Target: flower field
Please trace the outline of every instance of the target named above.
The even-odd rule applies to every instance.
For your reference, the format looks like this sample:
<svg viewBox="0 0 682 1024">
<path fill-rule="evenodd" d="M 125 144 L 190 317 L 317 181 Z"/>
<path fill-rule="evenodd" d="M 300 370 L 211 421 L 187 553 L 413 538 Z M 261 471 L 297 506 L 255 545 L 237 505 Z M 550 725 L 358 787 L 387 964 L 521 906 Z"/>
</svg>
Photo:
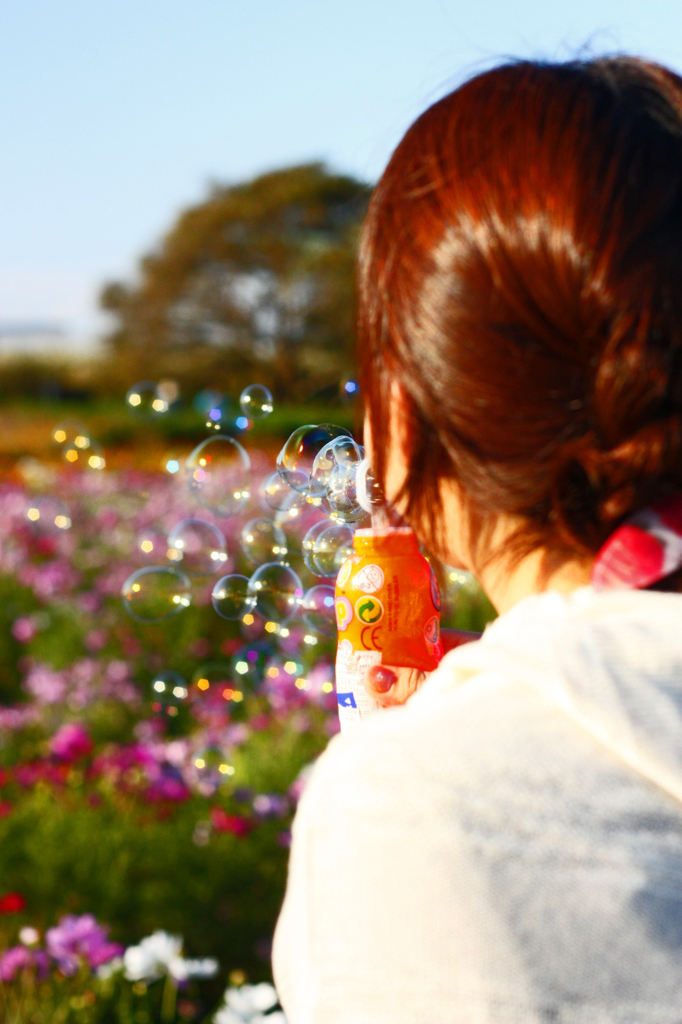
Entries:
<svg viewBox="0 0 682 1024">
<path fill-rule="evenodd" d="M 252 498 L 239 514 L 222 519 L 199 507 L 181 474 L 124 469 L 87 472 L 29 458 L 0 486 L 0 1019 L 4 1024 L 95 1021 L 143 1024 L 147 1021 L 283 1022 L 268 980 L 271 937 L 285 882 L 290 823 L 308 768 L 338 728 L 333 681 L 334 641 L 297 617 L 283 624 L 252 613 L 235 622 L 221 618 L 210 604 L 215 576 L 194 576 L 189 606 L 165 621 L 142 623 L 125 613 L 121 585 L 137 568 L 167 564 L 167 536 L 180 521 L 197 516 L 215 526 L 225 538 L 227 554 L 217 573 L 253 573 L 239 543 L 243 525 L 266 510 L 258 501 L 259 485 L 275 468 L 267 452 L 251 449 Z M 286 534 L 289 561 L 306 588 L 318 582 L 301 559 L 301 539 L 321 513 L 311 506 L 276 515 Z M 475 629 L 486 611 L 466 580 L 460 594 L 458 626 Z"/>
</svg>

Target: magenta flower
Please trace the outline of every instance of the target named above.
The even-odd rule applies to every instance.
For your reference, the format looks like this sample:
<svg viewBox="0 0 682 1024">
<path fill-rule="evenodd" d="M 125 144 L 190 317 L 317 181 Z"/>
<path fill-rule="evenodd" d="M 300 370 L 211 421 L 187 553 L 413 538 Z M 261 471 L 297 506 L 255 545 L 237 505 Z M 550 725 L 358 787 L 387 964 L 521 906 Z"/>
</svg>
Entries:
<svg viewBox="0 0 682 1024">
<path fill-rule="evenodd" d="M 23 683 L 24 689 L 42 703 L 47 704 L 56 703 L 64 697 L 66 689 L 66 682 L 62 673 L 58 672 L 43 664 L 36 664 L 29 672 Z"/>
<path fill-rule="evenodd" d="M 50 744 L 51 753 L 56 757 L 65 762 L 72 763 L 87 755 L 92 751 L 93 745 L 90 735 L 80 723 L 68 723 L 61 726 L 51 739 Z"/>
<path fill-rule="evenodd" d="M 13 981 L 17 973 L 26 969 L 34 968 L 38 977 L 42 979 L 48 976 L 49 970 L 49 959 L 45 951 L 30 949 L 23 945 L 8 948 L 0 957 L 0 978 L 4 983 Z"/>
<path fill-rule="evenodd" d="M 27 643 L 35 636 L 37 629 L 34 619 L 31 617 L 20 617 L 13 622 L 11 629 L 12 634 L 16 640 L 22 643 Z"/>
<path fill-rule="evenodd" d="M 191 796 L 190 791 L 183 781 L 178 771 L 169 767 L 148 787 L 145 793 L 145 798 L 150 802 L 182 802 Z"/>
<path fill-rule="evenodd" d="M 57 925 L 46 932 L 46 946 L 51 957 L 56 961 L 61 972 L 68 976 L 75 974 L 82 962 L 87 963 L 93 970 L 97 968 L 123 953 L 123 947 L 117 943 L 109 942 L 107 929 L 98 924 L 93 915 L 85 914 L 80 916 L 70 915 L 62 917 Z"/>
</svg>

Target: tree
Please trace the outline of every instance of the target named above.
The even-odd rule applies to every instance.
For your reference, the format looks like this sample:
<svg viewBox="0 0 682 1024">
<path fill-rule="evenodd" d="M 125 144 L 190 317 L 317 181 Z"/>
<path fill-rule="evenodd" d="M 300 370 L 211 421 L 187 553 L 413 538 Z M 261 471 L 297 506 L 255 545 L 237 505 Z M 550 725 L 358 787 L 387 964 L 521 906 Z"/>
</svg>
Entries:
<svg viewBox="0 0 682 1024">
<path fill-rule="evenodd" d="M 318 163 L 271 172 L 244 184 L 215 188 L 204 202 L 183 212 L 155 252 L 141 260 L 139 284 L 133 288 L 114 282 L 104 287 L 100 304 L 116 317 L 116 328 L 107 340 L 116 358 L 138 376 L 175 375 L 188 386 L 216 385 L 232 391 L 254 380 L 268 384 L 279 398 L 303 399 L 352 370 L 354 339 L 354 264 L 359 227 L 369 197 L 369 187 L 350 177 L 333 173 Z"/>
</svg>

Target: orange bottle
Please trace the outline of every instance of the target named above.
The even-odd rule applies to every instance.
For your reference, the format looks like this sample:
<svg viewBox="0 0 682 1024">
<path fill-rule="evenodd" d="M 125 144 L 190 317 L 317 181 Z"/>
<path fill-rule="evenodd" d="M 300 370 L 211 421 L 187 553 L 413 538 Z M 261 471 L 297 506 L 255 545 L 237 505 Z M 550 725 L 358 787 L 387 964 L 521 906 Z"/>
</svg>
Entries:
<svg viewBox="0 0 682 1024">
<path fill-rule="evenodd" d="M 349 732 L 358 727 L 362 718 L 380 707 L 366 691 L 364 681 L 368 668 L 379 663 L 417 668 L 427 672 L 435 669 L 442 655 L 440 640 L 440 596 L 435 575 L 429 562 L 420 552 L 414 535 L 410 529 L 399 528 L 382 531 L 359 529 L 354 536 L 354 553 L 342 566 L 336 581 L 335 604 L 338 633 L 336 668 L 336 686 L 342 732 Z"/>
</svg>

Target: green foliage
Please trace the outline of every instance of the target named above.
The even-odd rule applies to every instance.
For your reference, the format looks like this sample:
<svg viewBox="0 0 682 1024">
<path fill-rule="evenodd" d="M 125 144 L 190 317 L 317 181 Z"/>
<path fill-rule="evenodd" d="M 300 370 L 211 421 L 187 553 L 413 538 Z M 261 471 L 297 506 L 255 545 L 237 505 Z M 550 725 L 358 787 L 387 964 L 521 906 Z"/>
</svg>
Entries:
<svg viewBox="0 0 682 1024">
<path fill-rule="evenodd" d="M 269 173 L 244 184 L 215 189 L 206 201 L 184 212 L 153 254 L 142 260 L 139 286 L 111 283 L 102 290 L 101 305 L 116 317 L 117 325 L 109 340 L 116 357 L 110 373 L 120 377 L 120 363 L 124 364 L 129 381 L 147 376 L 171 375 L 195 390 L 206 382 L 234 393 L 256 378 L 270 387 L 277 399 L 308 397 L 325 385 L 335 383 L 352 369 L 354 341 L 354 267 L 359 225 L 368 200 L 369 188 L 352 178 L 330 172 L 320 164 L 310 164 Z"/>
</svg>

